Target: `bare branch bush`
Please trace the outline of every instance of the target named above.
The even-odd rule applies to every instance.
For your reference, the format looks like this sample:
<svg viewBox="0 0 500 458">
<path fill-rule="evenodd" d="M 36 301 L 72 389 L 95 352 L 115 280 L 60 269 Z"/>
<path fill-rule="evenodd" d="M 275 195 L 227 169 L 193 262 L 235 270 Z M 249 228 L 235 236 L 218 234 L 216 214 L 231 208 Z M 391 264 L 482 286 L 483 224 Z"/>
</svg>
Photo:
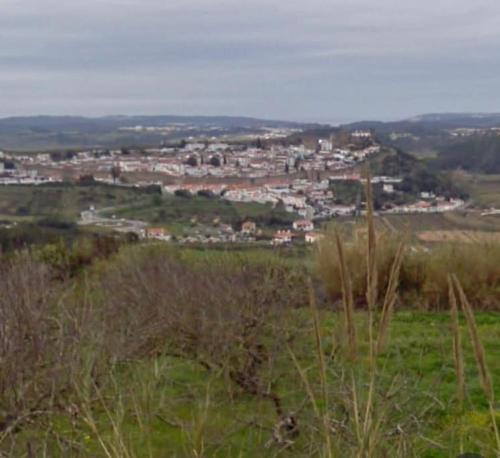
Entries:
<svg viewBox="0 0 500 458">
<path fill-rule="evenodd" d="M 122 359 L 168 354 L 194 360 L 209 370 L 224 368 L 230 379 L 245 393 L 271 400 L 279 417 L 284 414 L 280 398 L 272 389 L 268 380 L 264 380 L 262 373 L 277 352 L 282 352 L 287 339 L 286 326 L 287 311 L 307 304 L 307 288 L 297 283 L 302 277 L 293 276 L 284 265 L 249 262 L 242 259 L 237 264 L 208 259 L 197 266 L 160 251 L 143 248 L 130 253 L 99 277 L 97 289 L 103 292 L 99 300 L 106 337 L 103 350 Z"/>
<path fill-rule="evenodd" d="M 77 328 L 63 321 L 63 290 L 61 285 L 53 280 L 53 273 L 47 265 L 35 261 L 28 252 L 21 252 L 11 259 L 2 260 L 0 278 L 0 361 L 0 439 L 17 430 L 35 417 L 48 413 L 60 400 L 60 396 L 66 391 L 75 367 L 75 358 L 77 339 Z"/>
</svg>

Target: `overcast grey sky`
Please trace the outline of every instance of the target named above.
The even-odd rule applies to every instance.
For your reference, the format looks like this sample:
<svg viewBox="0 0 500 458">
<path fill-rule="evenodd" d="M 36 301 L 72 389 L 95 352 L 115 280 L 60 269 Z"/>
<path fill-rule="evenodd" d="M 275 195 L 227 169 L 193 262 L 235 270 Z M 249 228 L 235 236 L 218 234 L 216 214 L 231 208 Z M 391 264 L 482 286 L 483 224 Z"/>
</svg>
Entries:
<svg viewBox="0 0 500 458">
<path fill-rule="evenodd" d="M 425 112 L 452 111 L 500 111 L 500 1 L 494 0 L 177 0 L 0 0 L 0 116 L 39 114 L 224 114 L 338 123 L 362 119 L 395 119 Z"/>
</svg>

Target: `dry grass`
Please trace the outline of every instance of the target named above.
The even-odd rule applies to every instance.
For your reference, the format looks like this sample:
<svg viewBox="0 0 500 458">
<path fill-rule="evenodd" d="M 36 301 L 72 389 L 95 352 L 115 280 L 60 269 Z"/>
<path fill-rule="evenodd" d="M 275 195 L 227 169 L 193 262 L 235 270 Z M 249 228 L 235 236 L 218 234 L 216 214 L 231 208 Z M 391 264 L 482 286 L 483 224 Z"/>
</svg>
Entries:
<svg viewBox="0 0 500 458">
<path fill-rule="evenodd" d="M 417 232 L 417 237 L 424 242 L 451 242 L 474 243 L 489 243 L 500 242 L 500 232 L 471 231 L 455 230 L 434 230 L 430 231 Z"/>
<path fill-rule="evenodd" d="M 402 307 L 417 307 L 428 310 L 446 310 L 448 306 L 448 273 L 454 273 L 460 281 L 469 300 L 475 309 L 499 309 L 498 297 L 500 293 L 500 243 L 470 243 L 466 244 L 450 243 L 436 246 L 430 249 L 409 245 L 401 264 L 399 276 L 399 302 Z M 350 271 L 353 299 L 355 307 L 367 307 L 368 267 L 366 263 L 366 238 L 360 238 L 343 244 L 342 260 L 339 256 L 336 231 L 328 232 L 320 245 L 317 258 L 317 271 L 331 300 L 336 304 L 343 300 L 342 270 Z M 376 234 L 377 254 L 377 273 L 379 289 L 378 300 L 383 301 L 383 292 L 388 289 L 393 261 L 398 251 L 402 238 L 382 232 Z"/>
</svg>

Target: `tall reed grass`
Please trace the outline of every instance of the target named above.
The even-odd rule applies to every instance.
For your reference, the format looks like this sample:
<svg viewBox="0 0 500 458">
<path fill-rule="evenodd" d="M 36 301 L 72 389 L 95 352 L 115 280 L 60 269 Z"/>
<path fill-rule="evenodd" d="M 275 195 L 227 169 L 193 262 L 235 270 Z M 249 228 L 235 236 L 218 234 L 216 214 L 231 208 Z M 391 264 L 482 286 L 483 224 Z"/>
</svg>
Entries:
<svg viewBox="0 0 500 458">
<path fill-rule="evenodd" d="M 402 308 L 414 307 L 424 310 L 448 310 L 448 274 L 452 273 L 456 275 L 474 309 L 491 310 L 500 310 L 500 267 L 500 243 L 445 243 L 428 248 L 407 242 L 405 255 L 399 270 L 398 292 Z M 368 267 L 366 261 L 367 235 L 344 241 L 342 254 L 338 249 L 338 232 L 334 226 L 327 233 L 320 245 L 316 260 L 317 272 L 331 300 L 339 304 L 343 297 L 342 280 L 342 270 L 349 270 L 354 304 L 356 308 L 369 306 L 366 295 L 368 284 Z M 376 260 L 378 289 L 378 300 L 387 291 L 393 261 L 401 242 L 405 240 L 405 236 L 399 236 L 380 231 L 375 237 L 378 249 Z"/>
</svg>

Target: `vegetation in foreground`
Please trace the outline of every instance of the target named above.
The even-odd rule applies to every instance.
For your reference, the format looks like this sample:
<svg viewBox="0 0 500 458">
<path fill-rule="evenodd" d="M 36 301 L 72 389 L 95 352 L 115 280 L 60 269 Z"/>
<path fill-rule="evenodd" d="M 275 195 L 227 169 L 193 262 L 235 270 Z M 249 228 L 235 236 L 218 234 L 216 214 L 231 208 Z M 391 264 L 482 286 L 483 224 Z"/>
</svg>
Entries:
<svg viewBox="0 0 500 458">
<path fill-rule="evenodd" d="M 500 369 L 497 344 L 500 334 L 500 319 L 497 311 L 481 311 L 498 303 L 500 281 L 493 247 L 476 246 L 477 256 L 462 245 L 451 246 L 449 259 L 430 251 L 414 253 L 411 247 L 376 236 L 371 216 L 365 236 L 347 244 L 334 232 L 320 246 L 315 269 L 295 258 L 284 258 L 270 252 L 231 253 L 174 249 L 164 245 L 135 245 L 111 251 L 101 258 L 64 255 L 64 250 L 47 247 L 1 257 L 0 338 L 0 449 L 5 456 L 143 457 L 182 456 L 408 456 L 449 457 L 468 451 L 494 457 L 499 451 L 497 424 Z M 428 272 L 439 272 L 440 302 L 424 302 L 434 296 L 428 282 L 407 290 L 408 278 L 419 278 Z M 487 248 L 491 262 L 480 258 Z M 73 269 L 65 268 L 70 259 Z"/>
</svg>

